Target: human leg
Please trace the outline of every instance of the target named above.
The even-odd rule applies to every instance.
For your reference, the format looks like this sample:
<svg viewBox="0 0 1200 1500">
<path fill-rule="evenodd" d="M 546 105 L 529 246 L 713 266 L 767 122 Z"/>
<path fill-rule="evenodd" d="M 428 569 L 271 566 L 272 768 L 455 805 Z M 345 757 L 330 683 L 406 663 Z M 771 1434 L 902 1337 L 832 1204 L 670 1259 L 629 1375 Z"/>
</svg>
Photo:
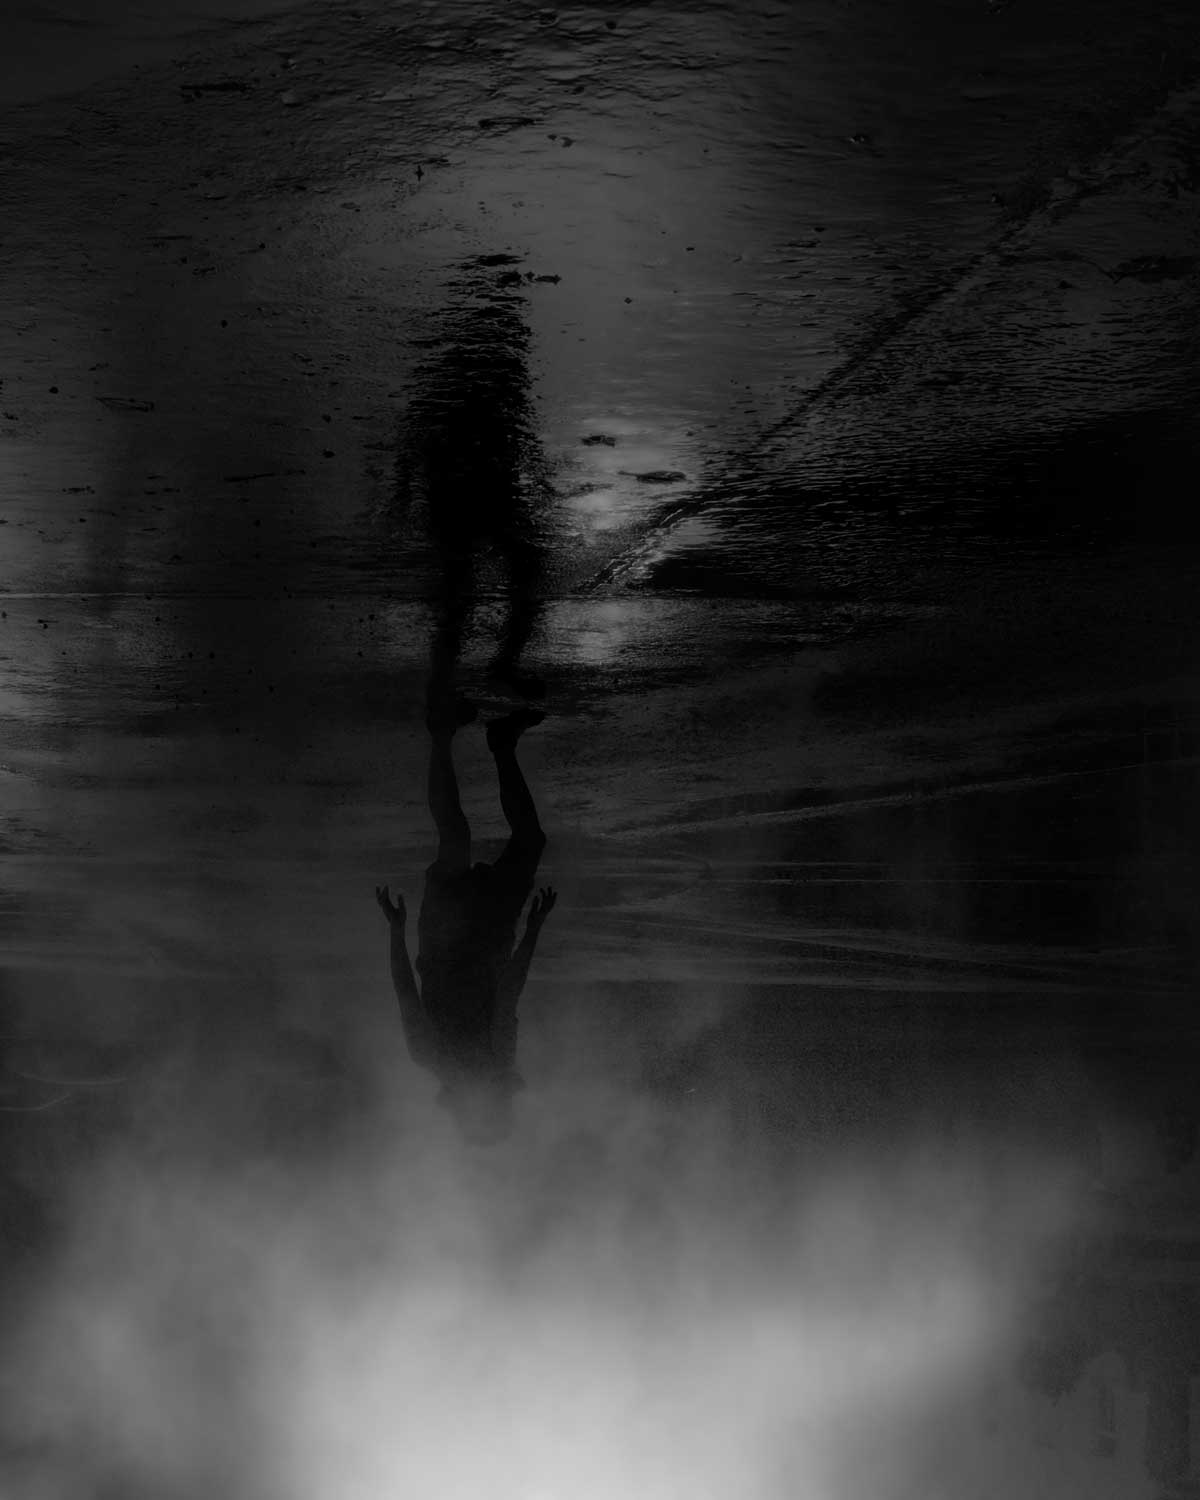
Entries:
<svg viewBox="0 0 1200 1500">
<path fill-rule="evenodd" d="M 462 809 L 452 751 L 453 735 L 457 726 L 445 708 L 431 705 L 427 721 L 431 743 L 427 783 L 429 808 L 438 834 L 439 841 L 436 865 L 447 873 L 469 869 L 471 837 L 469 826 Z"/>
<path fill-rule="evenodd" d="M 516 757 L 517 742 L 524 731 L 542 721 L 545 716 L 536 710 L 521 708 L 488 726 L 487 741 L 496 765 L 502 810 L 512 833 L 512 844 L 542 848 L 546 840 L 532 795 Z"/>
<path fill-rule="evenodd" d="M 530 541 L 513 537 L 508 539 L 504 549 L 509 573 L 509 595 L 501 641 L 487 671 L 490 678 L 529 699 L 543 699 L 546 695 L 546 683 L 535 674 L 521 669 L 519 663 L 544 610 L 541 588 L 543 562 L 540 548 Z"/>
</svg>

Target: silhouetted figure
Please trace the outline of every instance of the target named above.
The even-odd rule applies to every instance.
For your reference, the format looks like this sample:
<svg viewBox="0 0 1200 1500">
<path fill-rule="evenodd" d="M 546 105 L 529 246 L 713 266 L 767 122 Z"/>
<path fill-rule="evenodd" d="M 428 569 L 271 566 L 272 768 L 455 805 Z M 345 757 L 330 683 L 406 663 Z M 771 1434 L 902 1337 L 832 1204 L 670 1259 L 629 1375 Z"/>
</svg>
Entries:
<svg viewBox="0 0 1200 1500">
<path fill-rule="evenodd" d="M 482 1145 L 505 1138 L 512 1128 L 513 1096 L 524 1086 L 515 1062 L 518 1004 L 542 925 L 557 901 L 553 888 L 543 888 L 531 905 L 523 939 L 514 947 L 517 924 L 534 880 L 546 842 L 533 799 L 517 761 L 516 748 L 521 734 L 545 716 L 532 709 L 520 709 L 488 725 L 487 740 L 496 765 L 502 809 L 511 832 L 507 845 L 494 863 L 471 863 L 471 832 L 461 806 L 452 753 L 453 734 L 476 717 L 475 707 L 460 699 L 434 700 L 426 718 L 431 741 L 428 783 L 429 806 L 439 834 L 437 857 L 427 870 L 419 923 L 418 989 L 406 943 L 406 907 L 402 895 L 393 903 L 387 886 L 377 888 L 376 897 L 390 925 L 391 970 L 411 1058 L 441 1080 L 439 1100 L 452 1114 L 466 1139 Z"/>
<path fill-rule="evenodd" d="M 519 668 L 520 658 L 540 617 L 544 554 L 536 523 L 536 504 L 550 494 L 546 462 L 536 433 L 528 367 L 529 330 L 523 318 L 523 300 L 509 288 L 521 279 L 516 271 L 495 272 L 512 257 L 483 257 L 464 268 L 469 273 L 455 285 L 456 297 L 439 315 L 440 329 L 429 356 L 419 364 L 397 456 L 397 517 L 407 520 L 415 499 L 424 502 L 426 534 L 435 551 L 439 576 L 435 599 L 438 621 L 432 645 L 431 675 L 435 682 L 448 684 L 475 607 L 479 569 L 488 555 L 501 561 L 507 577 L 506 614 L 488 674 L 494 681 L 528 699 L 544 695 L 541 680 Z"/>
</svg>

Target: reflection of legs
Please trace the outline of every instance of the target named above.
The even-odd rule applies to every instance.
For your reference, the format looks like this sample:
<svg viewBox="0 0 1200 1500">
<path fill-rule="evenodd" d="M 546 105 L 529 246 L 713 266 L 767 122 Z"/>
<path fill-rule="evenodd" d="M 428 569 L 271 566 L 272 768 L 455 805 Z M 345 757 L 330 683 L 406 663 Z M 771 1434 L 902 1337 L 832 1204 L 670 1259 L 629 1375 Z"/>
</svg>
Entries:
<svg viewBox="0 0 1200 1500">
<path fill-rule="evenodd" d="M 463 619 L 460 613 L 443 614 L 439 620 L 433 636 L 430 655 L 430 672 L 428 698 L 432 702 L 452 695 L 454 689 L 455 669 L 460 655 Z"/>
<path fill-rule="evenodd" d="M 524 730 L 542 721 L 544 715 L 533 710 L 521 709 L 488 726 L 487 740 L 496 764 L 502 810 L 511 830 L 513 844 L 544 846 L 545 838 L 531 793 L 516 758 L 517 741 Z"/>
<path fill-rule="evenodd" d="M 509 575 L 509 599 L 502 639 L 490 667 L 493 675 L 511 684 L 525 696 L 541 698 L 545 696 L 545 686 L 534 674 L 518 671 L 518 664 L 543 612 L 543 603 L 540 594 L 543 566 L 541 549 L 532 541 L 509 537 L 504 548 Z"/>
<path fill-rule="evenodd" d="M 439 837 L 436 864 L 454 869 L 466 869 L 470 862 L 470 829 L 462 809 L 452 752 L 453 727 L 431 726 L 431 750 L 428 774 L 428 803 Z"/>
<path fill-rule="evenodd" d="M 436 605 L 436 623 L 431 646 L 429 695 L 431 700 L 448 696 L 453 690 L 454 676 L 461 650 L 463 636 L 471 611 L 471 589 L 473 574 L 470 557 L 447 546 L 442 553 L 442 572 Z"/>
</svg>

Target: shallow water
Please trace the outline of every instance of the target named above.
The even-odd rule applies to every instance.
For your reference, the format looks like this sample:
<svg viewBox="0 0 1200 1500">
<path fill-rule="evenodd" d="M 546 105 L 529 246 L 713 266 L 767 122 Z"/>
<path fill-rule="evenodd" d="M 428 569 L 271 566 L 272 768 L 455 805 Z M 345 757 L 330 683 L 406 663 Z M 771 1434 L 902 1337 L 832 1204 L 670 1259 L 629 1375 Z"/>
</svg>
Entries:
<svg viewBox="0 0 1200 1500">
<path fill-rule="evenodd" d="M 467 1493 L 814 1496 L 1149 1494 L 1185 1469 L 1195 1266 L 1196 562 L 1184 499 L 1195 456 L 1197 35 L 1189 6 L 830 3 L 813 6 L 362 6 L 23 10 L 3 74 L 0 429 L 5 564 L 0 673 L 4 1242 L 10 1301 L 5 1493 L 26 1497 Z M 520 1059 L 529 1087 L 515 1141 L 488 1157 L 461 1150 L 404 1050 L 372 888 L 386 879 L 415 905 L 430 854 L 422 696 L 432 660 L 497 714 L 514 701 L 488 665 L 501 644 L 545 681 L 547 719 L 521 745 L 560 898 L 524 995 Z M 457 741 L 465 813 L 485 850 L 505 833 L 482 735 Z M 1111 1396 L 1116 1436 L 1088 1426 Z"/>
</svg>

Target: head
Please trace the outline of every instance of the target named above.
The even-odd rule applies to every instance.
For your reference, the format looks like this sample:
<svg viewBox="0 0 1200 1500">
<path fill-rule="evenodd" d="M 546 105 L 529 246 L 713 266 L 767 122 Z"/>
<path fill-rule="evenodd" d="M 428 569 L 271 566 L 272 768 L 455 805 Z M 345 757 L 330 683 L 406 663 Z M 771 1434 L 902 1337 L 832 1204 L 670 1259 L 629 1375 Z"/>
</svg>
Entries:
<svg viewBox="0 0 1200 1500">
<path fill-rule="evenodd" d="M 439 1103 L 452 1117 L 463 1140 L 472 1146 L 488 1146 L 501 1143 L 511 1135 L 514 1124 L 514 1094 L 521 1085 L 516 1079 L 499 1077 L 457 1079 L 443 1085 L 437 1097 Z"/>
</svg>

